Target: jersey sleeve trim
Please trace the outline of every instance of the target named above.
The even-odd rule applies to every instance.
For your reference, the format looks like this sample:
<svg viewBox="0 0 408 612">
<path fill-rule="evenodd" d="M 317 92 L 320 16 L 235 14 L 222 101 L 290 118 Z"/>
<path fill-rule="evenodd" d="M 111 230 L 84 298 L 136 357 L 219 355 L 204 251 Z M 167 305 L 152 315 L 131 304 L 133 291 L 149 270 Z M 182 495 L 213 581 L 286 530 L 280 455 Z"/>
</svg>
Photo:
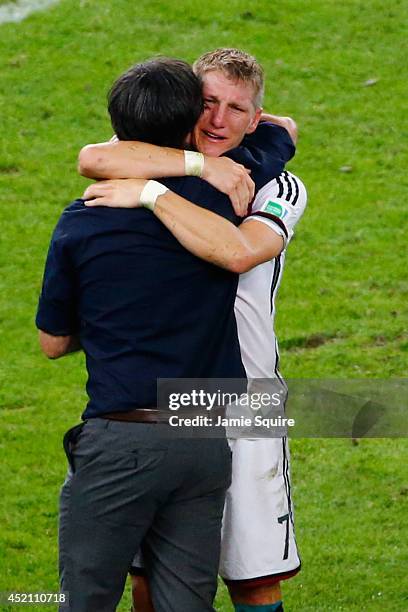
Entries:
<svg viewBox="0 0 408 612">
<path fill-rule="evenodd" d="M 281 228 L 285 235 L 288 240 L 288 236 L 289 237 L 287 229 L 281 219 L 274 215 L 263 211 L 255 211 L 247 218 L 248 220 L 256 216 L 263 217 L 272 221 Z"/>
<path fill-rule="evenodd" d="M 276 223 L 272 215 L 259 215 L 255 216 L 255 214 L 245 218 L 243 223 L 250 221 L 261 223 L 265 225 L 271 229 L 275 233 L 282 238 L 283 242 L 283 248 L 286 248 L 294 232 L 289 231 L 289 235 L 286 234 L 287 230 L 282 228 L 282 225 Z"/>
</svg>

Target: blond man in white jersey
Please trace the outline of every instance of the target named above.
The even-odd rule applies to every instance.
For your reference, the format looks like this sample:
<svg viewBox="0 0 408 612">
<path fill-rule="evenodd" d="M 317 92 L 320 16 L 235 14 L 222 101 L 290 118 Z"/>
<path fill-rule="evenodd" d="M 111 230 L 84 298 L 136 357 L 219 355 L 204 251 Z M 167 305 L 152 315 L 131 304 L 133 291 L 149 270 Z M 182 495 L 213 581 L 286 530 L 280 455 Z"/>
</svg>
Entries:
<svg viewBox="0 0 408 612">
<path fill-rule="evenodd" d="M 227 221 L 169 192 L 157 196 L 153 212 L 186 248 L 194 254 L 215 264 L 241 274 L 235 308 L 243 361 L 249 378 L 278 378 L 278 350 L 273 328 L 276 294 L 281 278 L 287 245 L 306 204 L 306 191 L 301 181 L 290 173 L 284 173 L 264 185 L 254 200 L 251 212 L 238 229 Z M 266 612 L 283 610 L 279 582 L 297 573 L 300 567 L 294 534 L 289 472 L 289 456 L 286 438 L 249 440 L 239 439 L 231 441 L 233 452 L 233 481 L 225 507 L 220 573 L 227 584 L 236 612 Z M 206 54 L 196 64 L 196 70 L 203 79 L 205 110 L 196 127 L 194 141 L 196 148 L 205 154 L 202 177 L 229 195 L 236 211 L 243 214 L 255 188 L 245 170 L 227 158 L 213 159 L 239 145 L 243 137 L 255 130 L 262 113 L 261 104 L 263 86 L 262 71 L 254 59 L 242 52 L 228 49 Z M 80 156 L 81 172 L 93 178 L 109 178 L 177 176 L 186 174 L 183 152 L 136 143 L 116 143 L 109 145 L 95 145 L 84 148 Z M 138 179 L 127 181 L 119 180 L 94 184 L 84 195 L 93 205 L 136 206 L 147 181 Z M 275 123 L 286 129 L 295 142 L 296 128 L 291 119 L 268 116 Z M 137 610 L 149 610 L 148 603 L 144 608 L 139 600 Z"/>
</svg>

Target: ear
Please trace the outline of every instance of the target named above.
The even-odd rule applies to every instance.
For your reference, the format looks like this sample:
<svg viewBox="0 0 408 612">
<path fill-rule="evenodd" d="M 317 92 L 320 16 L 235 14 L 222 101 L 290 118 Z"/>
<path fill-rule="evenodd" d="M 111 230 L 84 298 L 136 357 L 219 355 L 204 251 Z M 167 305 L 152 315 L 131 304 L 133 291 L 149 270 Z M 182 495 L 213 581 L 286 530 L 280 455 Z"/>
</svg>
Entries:
<svg viewBox="0 0 408 612">
<path fill-rule="evenodd" d="M 246 134 L 250 134 L 254 132 L 256 129 L 260 120 L 263 110 L 263 108 L 257 108 L 255 112 L 255 114 L 246 131 Z"/>
</svg>

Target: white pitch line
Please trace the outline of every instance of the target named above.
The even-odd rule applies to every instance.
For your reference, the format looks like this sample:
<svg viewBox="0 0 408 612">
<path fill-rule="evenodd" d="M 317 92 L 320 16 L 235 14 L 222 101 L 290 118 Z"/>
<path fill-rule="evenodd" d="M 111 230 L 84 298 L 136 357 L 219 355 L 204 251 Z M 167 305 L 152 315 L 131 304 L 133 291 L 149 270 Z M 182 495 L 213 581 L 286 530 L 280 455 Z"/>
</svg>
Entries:
<svg viewBox="0 0 408 612">
<path fill-rule="evenodd" d="M 20 22 L 33 12 L 45 9 L 49 6 L 57 3 L 60 0 L 17 0 L 19 1 L 1 5 L 0 6 L 0 24 L 11 22 Z"/>
</svg>

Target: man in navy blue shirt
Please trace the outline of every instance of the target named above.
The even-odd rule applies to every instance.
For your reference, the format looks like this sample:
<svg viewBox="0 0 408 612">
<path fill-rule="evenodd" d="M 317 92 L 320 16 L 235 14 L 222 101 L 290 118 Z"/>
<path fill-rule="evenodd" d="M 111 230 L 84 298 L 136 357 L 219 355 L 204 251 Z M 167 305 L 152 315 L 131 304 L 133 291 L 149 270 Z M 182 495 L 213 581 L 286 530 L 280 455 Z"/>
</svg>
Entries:
<svg viewBox="0 0 408 612">
<path fill-rule="evenodd" d="M 194 144 L 205 153 L 201 176 L 229 195 L 238 214 L 246 214 L 247 202 L 244 198 L 250 189 L 247 182 L 239 183 L 239 167 L 234 167 L 228 159 L 215 156 L 228 155 L 246 164 L 251 170 L 258 187 L 262 185 L 267 172 L 269 182 L 260 189 L 243 224 L 238 228 L 224 218 L 176 196 L 160 195 L 153 212 L 188 250 L 210 262 L 235 272 L 246 272 L 240 279 L 235 307 L 243 359 L 249 378 L 279 378 L 277 345 L 273 329 L 276 292 L 281 279 L 287 245 L 306 204 L 306 192 L 300 180 L 285 171 L 279 176 L 274 175 L 277 165 L 291 157 L 296 139 L 296 126 L 290 118 L 266 116 L 277 125 L 261 125 L 253 132 L 262 104 L 263 82 L 262 69 L 253 57 L 237 49 L 217 49 L 200 57 L 193 67 L 203 80 L 205 110 L 194 130 Z M 287 439 L 233 440 L 233 476 L 224 515 L 220 573 L 227 584 L 236 610 L 242 612 L 259 610 L 273 612 L 283 609 L 280 582 L 296 574 L 301 568 L 294 533 Z M 91 178 L 109 177 L 116 180 L 93 183 L 84 194 L 89 206 L 99 205 L 125 207 L 140 206 L 140 192 L 147 182 L 142 179 L 120 180 L 126 177 L 159 178 L 163 175 L 185 175 L 183 152 L 156 147 L 139 142 L 119 142 L 86 146 L 80 153 L 80 171 Z M 135 609 L 153 612 L 138 560 L 132 569 Z"/>
<path fill-rule="evenodd" d="M 230 481 L 230 452 L 225 439 L 164 439 L 161 412 L 156 410 L 156 378 L 194 377 L 244 378 L 233 311 L 237 276 L 208 264 L 186 252 L 166 229 L 146 210 L 119 211 L 86 208 L 82 200 L 77 200 L 64 211 L 52 236 L 37 315 L 41 346 L 48 356 L 56 358 L 81 346 L 86 354 L 89 402 L 83 416 L 86 421 L 66 434 L 65 445 L 72 471 L 62 490 L 60 518 L 60 565 L 62 590 L 69 592 L 71 611 L 110 611 L 116 609 L 132 559 L 143 540 L 156 610 L 211 610 L 216 588 L 220 529 L 225 493 Z M 114 128 L 120 137 L 154 141 L 181 146 L 202 111 L 201 84 L 187 64 L 166 59 L 152 61 L 135 67 L 118 80 L 111 91 L 109 108 Z M 167 180 L 167 186 L 237 222 L 227 197 L 197 178 Z M 171 123 L 164 114 L 169 103 L 174 110 Z M 132 127 L 128 133 L 120 133 L 120 124 Z"/>
<path fill-rule="evenodd" d="M 237 276 L 189 255 L 154 217 L 145 210 L 115 212 L 102 208 L 85 208 L 80 199 L 65 210 L 52 238 L 37 319 L 42 347 L 49 356 L 58 357 L 81 345 L 87 357 L 89 402 L 84 414 L 86 423 L 68 432 L 65 442 L 73 473 L 62 491 L 60 540 L 62 588 L 70 592 L 72 610 L 113 610 L 119 600 L 132 555 L 142 542 L 155 610 L 209 610 L 215 592 L 222 504 L 229 479 L 230 459 L 225 440 L 163 440 L 159 427 L 160 415 L 156 408 L 156 378 L 190 377 L 235 378 L 244 377 L 237 339 L 233 309 Z M 121 77 L 114 87 L 109 98 L 112 124 L 119 137 L 179 147 L 200 113 L 190 116 L 196 85 L 182 67 L 158 59 Z M 237 223 L 227 198 L 196 178 L 163 181 L 165 186 Z M 146 91 L 178 109 L 184 99 L 188 103 L 170 125 L 186 128 L 166 141 L 169 131 L 159 122 L 167 120 L 164 107 L 152 106 L 152 98 L 146 100 Z M 178 197 L 171 193 L 148 193 L 145 205 L 153 205 L 156 198 Z M 259 182 L 263 180 L 258 159 L 253 159 Z M 139 112 L 145 121 L 131 125 L 131 118 Z M 138 108 L 137 101 L 143 93 L 144 98 Z M 142 113 L 148 108 L 149 122 Z M 185 520 L 180 530 L 180 513 Z M 172 77 L 166 70 L 170 65 Z"/>
</svg>

